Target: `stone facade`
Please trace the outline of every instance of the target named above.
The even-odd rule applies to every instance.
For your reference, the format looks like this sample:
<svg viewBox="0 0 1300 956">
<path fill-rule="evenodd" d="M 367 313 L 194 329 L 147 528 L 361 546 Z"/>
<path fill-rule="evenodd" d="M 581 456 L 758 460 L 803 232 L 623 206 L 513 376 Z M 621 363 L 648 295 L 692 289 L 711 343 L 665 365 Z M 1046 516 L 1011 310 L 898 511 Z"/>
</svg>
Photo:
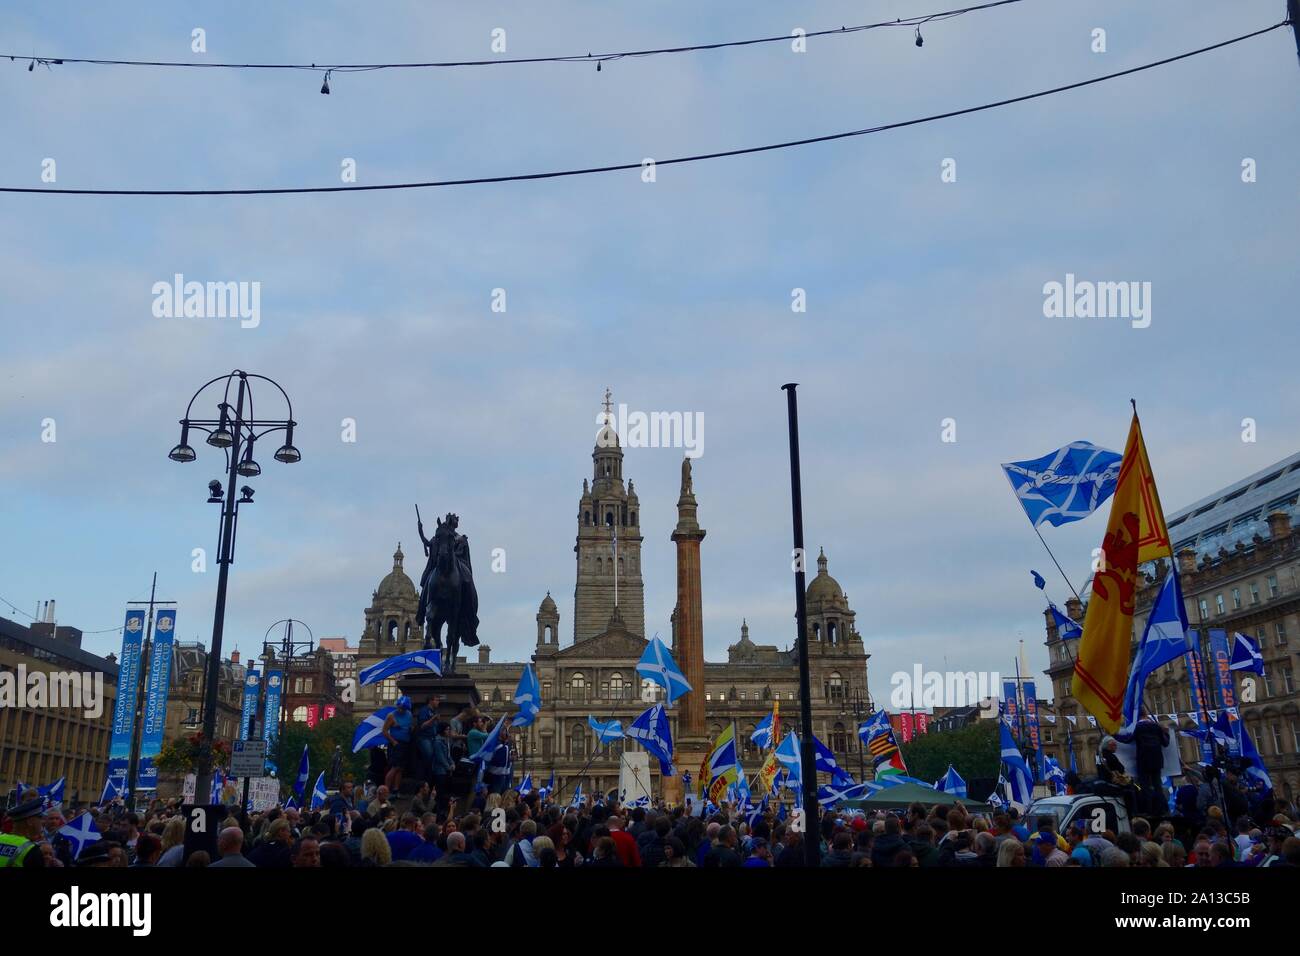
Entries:
<svg viewBox="0 0 1300 956">
<path fill-rule="evenodd" d="M 575 550 L 578 556 L 573 643 L 563 647 L 558 639 L 562 615 L 549 592 L 537 611 L 535 648 L 531 657 L 540 683 L 543 709 L 533 725 L 516 734 L 516 780 L 526 771 L 540 787 L 552 772 L 569 793 L 579 778 L 586 793 L 616 788 L 622 741 L 598 752 L 587 717 L 629 723 L 652 702 L 662 699 L 662 688 L 641 679 L 634 669 L 647 644 L 641 574 L 639 507 L 631 481 L 623 493 L 623 449 L 607 423 L 592 455 L 596 473 L 580 499 Z M 860 764 L 853 700 L 867 701 L 867 657 L 854 613 L 822 554 L 807 594 L 815 735 L 835 751 L 842 765 L 857 775 Z M 691 696 L 703 704 L 705 731 L 713 737 L 735 721 L 745 768 L 752 776 L 762 759 L 749 743 L 750 734 L 779 699 L 783 726 L 796 727 L 799 713 L 798 659 L 795 651 L 754 643 L 742 621 L 739 640 L 728 648 L 726 662 L 707 662 Z M 374 593 L 360 644 L 360 667 L 422 645 L 412 623 L 418 594 L 403 570 L 400 549 L 392 570 Z M 514 711 L 512 696 L 525 662 L 493 662 L 486 637 L 475 662 L 458 663 L 456 672 L 470 674 L 482 695 L 482 710 L 494 717 Z M 619 602 L 614 606 L 610 518 L 618 527 Z M 358 713 L 391 699 L 383 684 L 367 699 L 361 688 Z M 669 711 L 675 741 L 682 736 L 682 700 Z M 686 536 L 697 561 L 707 565 L 707 555 L 701 555 L 702 532 Z M 695 501 L 691 490 L 687 526 L 695 519 Z M 671 622 L 676 646 L 678 609 Z M 698 583 L 698 566 L 687 575 Z M 651 761 L 653 777 L 658 778 L 657 761 Z"/>
<path fill-rule="evenodd" d="M 1296 653 L 1300 643 L 1300 538 L 1291 522 L 1300 498 L 1300 454 L 1230 486 L 1168 518 L 1190 627 L 1200 633 L 1203 647 L 1210 629 L 1246 633 L 1258 642 L 1265 664 L 1265 678 L 1241 671 L 1234 673 L 1240 713 L 1278 792 L 1288 799 L 1300 798 L 1300 692 L 1295 681 Z M 1065 763 L 1067 715 L 1075 718 L 1073 745 L 1081 773 L 1093 773 L 1100 736 L 1070 692 L 1077 641 L 1061 641 L 1049 614 L 1045 613 L 1051 677 L 1056 701 L 1044 712 L 1058 715 L 1051 740 L 1044 736 L 1044 751 Z M 1160 669 L 1147 680 L 1145 699 L 1148 708 L 1159 715 L 1178 714 L 1178 729 L 1191 729 L 1197 725 L 1185 715 L 1195 710 L 1183 657 Z M 1168 571 L 1167 561 L 1148 567 L 1137 597 L 1133 641 L 1139 640 L 1152 604 Z M 1197 740 L 1179 737 L 1183 763 L 1193 764 L 1200 760 Z M 1085 607 L 1072 598 L 1065 607 L 1070 617 L 1082 622 Z M 1211 709 L 1218 704 L 1213 677 L 1207 673 Z M 1162 718 L 1162 725 L 1172 728 L 1175 722 Z"/>
</svg>

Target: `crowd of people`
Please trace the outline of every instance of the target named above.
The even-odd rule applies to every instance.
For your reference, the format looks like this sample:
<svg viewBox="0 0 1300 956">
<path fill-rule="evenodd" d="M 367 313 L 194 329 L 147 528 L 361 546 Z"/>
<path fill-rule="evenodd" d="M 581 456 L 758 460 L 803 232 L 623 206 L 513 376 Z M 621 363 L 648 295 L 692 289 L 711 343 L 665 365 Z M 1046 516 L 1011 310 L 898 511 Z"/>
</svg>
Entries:
<svg viewBox="0 0 1300 956">
<path fill-rule="evenodd" d="M 693 816 L 680 807 L 623 807 L 618 802 L 549 800 L 538 794 L 478 792 L 466 807 L 423 783 L 416 795 L 394 799 L 387 785 L 366 785 L 361 791 L 346 781 L 325 807 L 312 813 L 281 807 L 250 814 L 233 805 L 217 836 L 215 858 L 206 851 L 185 852 L 185 826 L 178 802 L 155 801 L 143 815 L 112 805 L 92 811 L 101 838 L 84 844 L 74 861 L 71 841 L 57 833 L 66 821 L 58 810 L 43 812 L 40 796 L 25 797 L 7 816 L 8 839 L 30 842 L 18 865 L 106 867 L 368 867 L 393 866 L 518 867 L 756 867 L 805 865 L 804 839 L 815 838 L 821 867 L 1179 867 L 1300 866 L 1295 807 L 1275 800 L 1267 820 L 1245 815 L 1229 822 L 1218 805 L 1208 806 L 1202 821 L 1180 833 L 1172 822 L 1135 818 L 1128 833 L 1092 832 L 1080 825 L 1058 833 L 1055 817 L 1046 814 L 1023 820 L 1017 812 L 972 813 L 958 801 L 919 804 L 895 811 L 829 811 L 822 814 L 814 835 L 801 832 L 796 814 L 745 814 L 725 804 L 710 814 Z"/>
</svg>

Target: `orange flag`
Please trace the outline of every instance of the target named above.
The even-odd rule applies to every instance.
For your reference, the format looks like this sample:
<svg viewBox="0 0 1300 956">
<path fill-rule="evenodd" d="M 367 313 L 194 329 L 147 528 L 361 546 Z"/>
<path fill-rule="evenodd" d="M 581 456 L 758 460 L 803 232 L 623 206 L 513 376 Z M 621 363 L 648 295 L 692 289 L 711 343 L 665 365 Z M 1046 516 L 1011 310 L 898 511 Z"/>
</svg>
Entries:
<svg viewBox="0 0 1300 956">
<path fill-rule="evenodd" d="M 1129 672 L 1135 598 L 1140 564 L 1173 554 L 1138 418 L 1135 411 L 1127 441 L 1100 556 L 1100 570 L 1095 572 L 1072 682 L 1072 693 L 1110 734 L 1121 726 L 1123 700 Z"/>
</svg>

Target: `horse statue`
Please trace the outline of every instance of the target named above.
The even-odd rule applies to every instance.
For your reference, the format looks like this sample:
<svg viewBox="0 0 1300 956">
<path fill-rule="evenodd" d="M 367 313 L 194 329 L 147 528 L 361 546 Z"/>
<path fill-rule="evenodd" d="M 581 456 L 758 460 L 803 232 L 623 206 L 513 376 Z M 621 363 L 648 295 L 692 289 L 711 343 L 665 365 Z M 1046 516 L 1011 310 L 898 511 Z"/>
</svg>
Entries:
<svg viewBox="0 0 1300 956">
<path fill-rule="evenodd" d="M 445 520 L 439 519 L 432 539 L 425 537 L 422 522 L 417 526 L 428 558 L 421 580 L 421 591 L 416 620 L 417 626 L 425 627 L 424 649 L 443 648 L 442 630 L 445 623 L 448 655 L 444 661 L 443 672 L 452 675 L 461 644 L 476 646 L 479 642 L 477 636 L 477 594 L 474 586 L 467 537 L 457 533 L 458 517 L 450 512 Z"/>
</svg>

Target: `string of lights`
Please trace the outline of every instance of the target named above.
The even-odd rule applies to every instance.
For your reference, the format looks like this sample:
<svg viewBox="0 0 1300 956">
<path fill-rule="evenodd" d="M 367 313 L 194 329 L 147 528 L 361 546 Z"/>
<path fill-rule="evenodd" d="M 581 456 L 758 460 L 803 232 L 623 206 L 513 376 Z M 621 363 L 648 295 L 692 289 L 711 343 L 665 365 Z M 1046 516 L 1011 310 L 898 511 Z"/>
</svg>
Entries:
<svg viewBox="0 0 1300 956">
<path fill-rule="evenodd" d="M 655 167 L 686 164 L 792 148 L 875 134 L 991 110 L 1079 89 L 1164 66 L 1259 37 L 1290 24 L 1288 19 L 1271 26 L 1193 50 L 1126 69 L 1060 86 L 978 105 L 871 127 L 775 143 L 655 160 Z M 135 196 L 205 196 L 349 193 L 388 190 L 403 190 L 543 180 L 643 169 L 644 162 L 625 163 L 550 171 L 434 181 L 332 186 L 217 189 L 97 189 L 0 186 L 0 193 L 26 193 L 56 195 Z"/>
<path fill-rule="evenodd" d="M 13 611 L 22 615 L 34 621 L 38 620 L 35 616 L 18 607 L 2 597 L 0 597 L 0 602 L 7 606 Z M 123 628 L 121 624 L 116 626 L 99 630 L 85 631 L 80 632 L 84 635 L 91 635 L 119 631 Z"/>
<path fill-rule="evenodd" d="M 29 56 L 20 54 L 0 53 L 0 58 L 7 57 L 13 62 L 27 62 L 29 72 L 39 65 L 48 67 L 76 64 L 87 65 L 133 67 L 244 70 L 295 70 L 323 72 L 326 78 L 320 92 L 329 93 L 328 78 L 330 74 L 391 70 L 436 69 L 555 63 L 595 63 L 599 72 L 602 63 L 619 60 L 717 50 L 791 41 L 796 34 L 783 35 L 670 47 L 613 52 L 513 58 L 497 57 L 489 59 L 451 61 L 334 64 L 197 62 Z M 854 34 L 884 28 L 912 27 L 916 46 L 923 46 L 922 25 L 946 20 L 971 13 L 1022 2 L 1026 0 L 992 0 L 984 3 L 928 14 L 871 23 L 800 32 L 802 39 Z"/>
</svg>

